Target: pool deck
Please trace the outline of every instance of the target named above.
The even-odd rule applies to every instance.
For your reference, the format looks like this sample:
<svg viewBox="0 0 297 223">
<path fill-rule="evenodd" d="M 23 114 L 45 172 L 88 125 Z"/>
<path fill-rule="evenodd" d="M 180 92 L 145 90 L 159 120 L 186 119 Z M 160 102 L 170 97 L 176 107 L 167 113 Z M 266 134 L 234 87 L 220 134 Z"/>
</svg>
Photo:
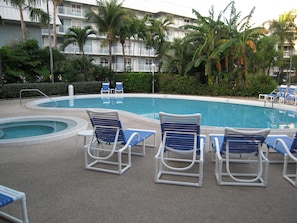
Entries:
<svg viewBox="0 0 297 223">
<path fill-rule="evenodd" d="M 282 178 L 282 164 L 269 164 L 269 173 L 267 188 L 226 186 L 218 186 L 214 176 L 214 165 L 211 161 L 209 151 L 205 155 L 203 187 L 199 188 L 159 184 L 154 184 L 154 157 L 158 148 L 147 148 L 145 157 L 132 156 L 132 167 L 122 175 L 117 175 L 84 170 L 83 137 L 72 137 L 47 143 L 40 144 L 3 147 L 0 148 L 0 184 L 25 192 L 27 197 L 27 206 L 30 223 L 90 223 L 101 222 L 108 223 L 125 222 L 129 223 L 138 222 L 162 223 L 171 222 L 206 222 L 216 223 L 227 222 L 231 223 L 246 222 L 252 223 L 263 222 L 283 222 L 290 223 L 296 222 L 297 188 L 295 188 Z M 20 105 L 20 100 L 0 100 L 0 118 L 19 116 L 50 115 L 76 116 L 89 121 L 86 112 L 66 112 L 40 111 L 32 110 Z M 160 142 L 160 131 L 158 123 L 136 118 L 126 113 L 119 113 L 125 128 L 135 128 L 152 129 L 157 131 L 157 146 Z M 16 215 L 20 214 L 19 204 L 15 203 L 2 209 Z M 24 99 L 24 104 L 33 99 Z M 0 223 L 6 223 L 7 221 L 0 219 Z"/>
</svg>

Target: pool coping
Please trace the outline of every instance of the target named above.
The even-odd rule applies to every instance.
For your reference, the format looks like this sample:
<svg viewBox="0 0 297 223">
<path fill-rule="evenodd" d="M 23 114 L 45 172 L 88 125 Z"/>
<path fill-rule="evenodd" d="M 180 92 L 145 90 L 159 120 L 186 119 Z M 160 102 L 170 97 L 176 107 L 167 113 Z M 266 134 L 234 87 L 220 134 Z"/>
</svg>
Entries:
<svg viewBox="0 0 297 223">
<path fill-rule="evenodd" d="M 82 130 L 87 129 L 88 123 L 87 121 L 81 118 L 77 117 L 68 116 L 46 115 L 36 115 L 34 116 L 23 116 L 13 117 L 1 118 L 0 121 L 1 125 L 3 123 L 21 121 L 43 121 L 45 120 L 50 121 L 75 122 L 74 126 L 66 128 L 63 130 L 53 133 L 36 136 L 27 137 L 11 139 L 4 139 L 0 140 L 0 145 L 3 146 L 10 146 L 29 145 L 33 144 L 46 143 L 58 140 L 63 139 L 77 135 L 78 132 Z"/>
</svg>

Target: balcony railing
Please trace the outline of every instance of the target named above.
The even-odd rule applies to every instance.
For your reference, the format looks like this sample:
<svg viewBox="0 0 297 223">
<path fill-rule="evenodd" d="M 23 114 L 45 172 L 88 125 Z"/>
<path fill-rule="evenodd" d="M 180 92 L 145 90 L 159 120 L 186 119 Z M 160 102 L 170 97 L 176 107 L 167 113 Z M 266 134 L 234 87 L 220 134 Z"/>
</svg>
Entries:
<svg viewBox="0 0 297 223">
<path fill-rule="evenodd" d="M 127 48 L 125 48 L 125 55 L 129 57 L 130 56 L 152 57 L 155 57 L 155 51 L 154 49 L 150 49 L 148 50 L 144 48 L 135 48 L 134 50 Z M 109 51 L 108 46 L 104 47 L 97 47 L 92 44 L 90 45 L 86 45 L 84 46 L 84 50 L 85 54 L 92 55 L 109 55 Z M 74 46 L 75 45 L 68 45 L 63 52 L 69 54 L 81 54 L 79 48 Z M 121 46 L 117 45 L 112 47 L 112 54 L 120 56 L 123 55 Z M 61 44 L 57 46 L 60 49 Z"/>
<path fill-rule="evenodd" d="M 284 50 L 283 56 L 287 58 L 291 56 L 297 55 L 297 50 L 286 50 L 285 52 Z"/>
<path fill-rule="evenodd" d="M 58 6 L 57 9 L 58 15 L 68 16 L 73 17 L 81 18 L 85 18 L 86 11 L 82 9 L 78 9 L 69 7 L 62 6 Z"/>
</svg>

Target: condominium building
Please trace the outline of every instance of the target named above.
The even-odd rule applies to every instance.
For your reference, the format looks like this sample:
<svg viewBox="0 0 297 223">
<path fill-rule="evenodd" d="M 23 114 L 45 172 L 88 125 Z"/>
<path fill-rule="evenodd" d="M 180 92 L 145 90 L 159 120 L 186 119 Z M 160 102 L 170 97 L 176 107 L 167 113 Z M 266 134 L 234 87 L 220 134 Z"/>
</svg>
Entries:
<svg viewBox="0 0 297 223">
<path fill-rule="evenodd" d="M 156 0 L 156 4 L 151 4 L 152 1 L 145 0 L 141 1 L 137 0 L 124 0 L 123 7 L 132 10 L 140 19 L 146 15 L 155 19 L 161 19 L 170 16 L 173 24 L 168 26 L 167 39 L 172 42 L 174 38 L 183 38 L 187 32 L 179 27 L 188 24 L 193 24 L 195 21 L 195 17 L 192 13 L 192 8 L 188 6 L 174 4 L 166 0 Z M 57 26 L 57 48 L 63 53 L 70 55 L 77 55 L 81 54 L 79 47 L 75 44 L 71 44 L 62 51 L 61 47 L 64 41 L 64 36 L 70 27 L 84 27 L 88 25 L 92 26 L 94 30 L 98 30 L 95 25 L 86 20 L 85 15 L 90 10 L 97 11 L 97 0 L 63 0 L 61 4 L 57 8 L 57 16 L 55 19 Z M 141 40 L 131 38 L 125 42 L 124 51 L 125 49 L 125 62 L 123 59 L 122 47 L 119 41 L 114 42 L 112 48 L 112 62 L 111 66 L 113 70 L 119 72 L 124 71 L 124 67 L 129 70 L 137 72 L 151 72 L 154 63 L 158 67 L 155 49 L 149 47 Z M 4 22 L 4 26 L 0 26 L 0 47 L 12 41 L 19 41 L 21 38 L 20 15 L 19 11 L 8 3 L 0 0 L 0 14 Z M 106 39 L 105 34 L 100 32 L 95 35 L 90 36 L 84 47 L 84 53 L 92 58 L 94 63 L 100 65 L 109 67 L 109 50 L 107 44 L 103 44 Z M 45 47 L 50 45 L 49 31 L 48 27 L 41 27 L 39 23 L 30 19 L 28 10 L 24 10 L 24 20 L 26 25 L 27 37 L 37 39 L 39 43 L 40 47 Z M 296 53 L 296 49 L 286 43 L 284 54 L 284 58 L 292 58 Z M 47 9 L 46 1 L 37 1 L 39 5 L 36 6 L 46 11 Z M 53 9 L 52 1 L 49 0 L 49 11 L 52 16 Z M 278 68 L 276 67 L 270 70 L 271 75 L 278 73 Z M 294 73 L 292 70 L 287 73 Z M 51 37 L 53 32 L 51 29 Z"/>
<path fill-rule="evenodd" d="M 81 54 L 80 50 L 76 44 L 72 44 L 66 47 L 63 52 L 61 48 L 64 40 L 64 36 L 70 27 L 84 27 L 88 25 L 92 26 L 95 31 L 97 27 L 86 20 L 85 16 L 88 11 L 92 10 L 96 12 L 97 8 L 97 0 L 65 0 L 57 7 L 57 16 L 56 20 L 57 26 L 57 48 L 63 53 L 72 55 Z M 138 72 L 150 72 L 153 64 L 159 65 L 156 57 L 156 53 L 154 49 L 149 47 L 141 40 L 131 38 L 125 42 L 124 51 L 125 49 L 125 62 L 123 59 L 122 47 L 119 41 L 114 42 L 112 48 L 112 70 L 119 72 L 124 71 L 124 62 L 127 69 Z M 128 8 L 134 12 L 137 17 L 141 18 L 145 15 L 155 19 L 160 19 L 168 16 L 172 17 L 173 24 L 169 26 L 167 39 L 172 42 L 174 38 L 182 38 L 186 35 L 185 31 L 179 28 L 181 25 L 190 24 L 194 22 L 194 18 L 191 14 L 191 9 L 187 7 L 187 12 L 191 16 L 182 15 L 171 9 L 176 9 L 176 7 L 164 4 L 159 7 L 148 7 L 142 4 L 138 4 L 134 0 L 130 0 L 123 4 L 123 8 Z M 5 24 L 0 29 L 1 33 L 0 46 L 4 45 L 12 41 L 17 41 L 21 39 L 20 15 L 18 10 L 10 5 L 0 1 L 0 13 Z M 96 65 L 109 66 L 108 62 L 109 50 L 107 45 L 103 44 L 106 39 L 105 33 L 99 33 L 90 36 L 84 47 L 85 54 L 91 57 Z M 24 10 L 24 20 L 26 24 L 26 29 L 28 37 L 37 39 L 41 47 L 45 47 L 50 45 L 49 30 L 47 27 L 41 27 L 39 23 L 31 20 L 28 11 Z M 46 2 L 41 1 L 37 7 L 42 8 L 45 12 L 47 9 Z M 51 16 L 53 10 L 52 1 L 50 1 L 49 10 Z M 164 6 L 167 10 L 163 10 Z"/>
</svg>

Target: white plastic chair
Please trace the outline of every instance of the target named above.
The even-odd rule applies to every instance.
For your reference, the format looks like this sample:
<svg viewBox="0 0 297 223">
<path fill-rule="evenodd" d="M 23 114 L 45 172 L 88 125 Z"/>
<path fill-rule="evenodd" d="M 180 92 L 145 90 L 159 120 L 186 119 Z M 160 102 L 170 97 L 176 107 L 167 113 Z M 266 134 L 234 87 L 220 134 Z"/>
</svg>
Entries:
<svg viewBox="0 0 297 223">
<path fill-rule="evenodd" d="M 212 148 L 215 153 L 215 174 L 218 184 L 221 185 L 248 186 L 260 186 L 265 187 L 267 184 L 269 161 L 263 152 L 262 147 L 264 142 L 271 129 L 266 129 L 253 131 L 249 130 L 241 130 L 230 128 L 225 128 L 225 132 L 223 136 L 221 135 L 216 136 L 212 135 L 210 139 Z"/>
<path fill-rule="evenodd" d="M 27 223 L 29 222 L 28 217 L 26 203 L 26 197 L 25 193 L 6 187 L 2 185 L 0 185 L 0 208 L 1 208 L 10 204 L 18 200 L 20 200 L 22 208 L 22 219 L 16 217 L 2 211 L 0 211 L 0 217 L 16 223 Z"/>
<path fill-rule="evenodd" d="M 155 135 L 156 131 L 152 130 L 136 129 L 131 129 L 131 128 L 124 130 L 123 128 L 117 111 L 101 111 L 90 109 L 87 112 L 90 118 L 93 128 L 93 132 L 91 140 L 85 147 L 85 167 L 86 169 L 112 173 L 121 174 L 131 167 L 131 155 L 136 155 L 145 156 L 145 148 L 148 146 L 155 147 L 156 140 Z M 154 141 L 153 144 L 146 144 L 146 140 L 152 136 Z M 140 144 L 142 148 L 138 148 L 138 152 L 134 147 Z M 133 152 L 131 150 L 133 146 Z"/>
<path fill-rule="evenodd" d="M 283 171 L 282 175 L 284 179 L 285 179 L 295 187 L 297 187 L 297 133 L 295 133 L 294 137 L 290 137 L 286 135 L 274 135 L 268 136 L 265 142 L 268 148 L 267 151 L 267 157 L 268 157 L 270 149 L 274 150 L 280 154 L 284 157 L 283 166 Z M 290 170 L 289 165 L 294 165 L 294 169 Z M 275 161 L 272 163 L 280 163 L 276 161 Z"/>
<path fill-rule="evenodd" d="M 124 93 L 123 87 L 123 83 L 121 82 L 116 82 L 116 86 L 114 90 L 115 93 Z"/>
<path fill-rule="evenodd" d="M 205 136 L 200 136 L 200 124 L 201 114 L 178 115 L 159 112 L 162 136 L 162 140 L 158 152 L 155 157 L 155 182 L 158 183 L 173 184 L 180 185 L 202 187 L 204 154 Z"/>
<path fill-rule="evenodd" d="M 110 83 L 108 82 L 104 83 L 102 83 L 102 87 L 100 91 L 101 94 L 107 94 L 105 93 L 109 94 L 111 93 L 110 90 Z"/>
</svg>

